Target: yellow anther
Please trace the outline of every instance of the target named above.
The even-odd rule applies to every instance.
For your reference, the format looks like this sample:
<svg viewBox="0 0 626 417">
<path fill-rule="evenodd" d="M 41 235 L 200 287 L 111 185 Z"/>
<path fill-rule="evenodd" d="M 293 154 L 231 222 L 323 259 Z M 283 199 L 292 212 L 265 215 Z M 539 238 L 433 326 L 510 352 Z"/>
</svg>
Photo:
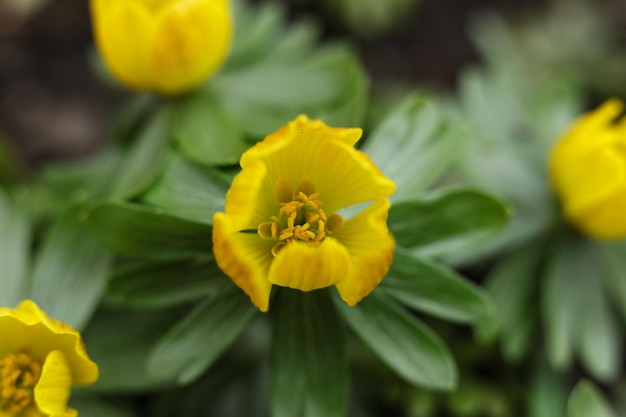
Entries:
<svg viewBox="0 0 626 417">
<path fill-rule="evenodd" d="M 29 355 L 25 353 L 19 353 L 9 355 L 0 360 L 0 415 L 7 413 L 10 415 L 18 415 L 33 402 L 33 390 L 41 375 L 41 365 L 37 362 Z"/>
<path fill-rule="evenodd" d="M 305 242 L 312 245 L 316 245 L 323 241 L 327 234 L 339 230 L 343 225 L 343 218 L 335 213 L 328 218 L 326 214 L 320 207 L 323 203 L 320 199 L 320 194 L 315 192 L 315 188 L 312 182 L 308 180 L 303 181 L 299 186 L 296 194 L 292 194 L 290 185 L 284 180 L 280 180 L 275 184 L 276 194 L 276 199 L 279 205 L 279 216 L 272 216 L 270 222 L 264 222 L 258 225 L 258 233 L 263 239 L 277 241 L 271 250 L 274 257 L 286 245 L 294 244 L 298 242 Z"/>
<path fill-rule="evenodd" d="M 309 216 L 307 219 L 307 223 L 315 223 L 319 218 L 320 220 L 320 215 L 316 213 L 314 213 L 310 215 Z"/>
</svg>

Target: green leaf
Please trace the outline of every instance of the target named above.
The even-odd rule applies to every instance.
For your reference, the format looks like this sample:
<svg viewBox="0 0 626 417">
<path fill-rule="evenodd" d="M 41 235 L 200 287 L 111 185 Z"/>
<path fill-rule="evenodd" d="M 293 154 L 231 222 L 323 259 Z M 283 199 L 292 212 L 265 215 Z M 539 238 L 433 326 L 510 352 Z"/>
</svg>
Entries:
<svg viewBox="0 0 626 417">
<path fill-rule="evenodd" d="M 225 195 L 230 183 L 217 171 L 203 170 L 179 156 L 174 156 L 169 162 L 160 178 L 141 198 L 143 202 L 160 207 L 177 216 L 201 223 L 212 224 L 212 217 L 217 211 L 224 211 Z"/>
<path fill-rule="evenodd" d="M 332 125 L 348 126 L 361 124 L 365 108 L 363 101 L 367 85 L 363 80 L 365 76 L 353 54 L 341 47 L 328 47 L 317 52 L 313 52 L 301 60 L 286 65 L 282 60 L 266 59 L 256 65 L 235 71 L 221 74 L 211 82 L 211 89 L 216 93 L 221 104 L 239 128 L 252 137 L 261 138 L 274 131 L 300 114 L 306 114 L 312 118 L 324 118 L 326 122 Z"/>
<path fill-rule="evenodd" d="M 80 330 L 86 324 L 99 303 L 102 296 L 110 269 L 112 257 L 109 251 L 105 249 L 97 239 L 89 233 L 84 222 L 84 212 L 74 209 L 66 212 L 45 238 L 41 249 L 35 261 L 30 296 L 47 314 Z"/>
<path fill-rule="evenodd" d="M 78 392 L 73 392 L 69 405 L 69 406 L 79 411 L 81 417 L 136 417 L 133 412 L 129 411 L 130 407 L 114 404 L 94 396 L 85 394 L 81 394 L 79 390 Z"/>
<path fill-rule="evenodd" d="M 488 294 L 479 287 L 464 279 L 449 268 L 423 257 L 412 255 L 398 247 L 389 272 L 380 285 L 380 289 L 409 307 L 452 321 L 470 323 L 474 323 L 492 316 L 495 312 Z"/>
<path fill-rule="evenodd" d="M 525 354 L 531 341 L 530 337 L 537 320 L 535 312 L 535 295 L 538 282 L 538 274 L 543 253 L 545 249 L 543 245 L 535 245 L 523 248 L 512 254 L 502 258 L 487 276 L 486 287 L 494 299 L 497 311 L 498 325 L 502 340 L 503 354 L 510 360 L 519 360 Z"/>
<path fill-rule="evenodd" d="M 167 150 L 168 137 L 167 135 L 170 116 L 167 108 L 160 108 L 152 117 L 138 134 L 124 158 L 121 159 L 119 166 L 112 181 L 110 196 L 125 199 L 133 197 L 145 190 L 157 177 Z"/>
<path fill-rule="evenodd" d="M 602 394 L 589 380 L 583 380 L 577 384 L 569 398 L 568 405 L 568 417 L 616 417 L 617 415 L 611 408 Z"/>
<path fill-rule="evenodd" d="M 15 307 L 24 298 L 26 287 L 27 270 L 31 241 L 31 226 L 30 221 L 24 211 L 19 209 L 6 193 L 0 188 L 0 243 L 0 306 Z"/>
<path fill-rule="evenodd" d="M 292 416 L 313 417 L 342 417 L 346 415 L 348 403 L 348 378 L 349 374 L 345 334 L 327 290 L 322 290 L 306 293 L 288 289 L 281 289 L 272 305 L 272 312 L 274 327 L 272 346 L 271 391 L 271 413 L 273 417 L 288 417 Z"/>
<path fill-rule="evenodd" d="M 211 258 L 203 261 L 195 261 L 185 260 L 160 262 L 142 261 L 119 267 L 113 271 L 111 279 L 109 280 L 108 293 L 124 304 L 132 307 L 144 309 L 153 308 L 159 309 L 207 297 L 215 293 L 215 280 L 225 278 L 213 260 Z"/>
<path fill-rule="evenodd" d="M 396 193 L 390 197 L 394 202 L 416 197 L 440 177 L 454 159 L 464 134 L 458 129 L 452 129 L 450 125 L 427 100 L 426 96 L 414 94 L 394 108 L 367 139 L 362 149 L 370 156 L 383 173 L 396 183 Z"/>
<path fill-rule="evenodd" d="M 551 417 L 564 416 L 566 408 L 567 394 L 565 386 L 565 382 L 561 376 L 551 369 L 545 361 L 541 361 L 537 367 L 531 380 L 529 386 L 529 391 L 527 399 L 528 412 L 527 415 L 534 417 Z"/>
<path fill-rule="evenodd" d="M 241 132 L 221 107 L 213 94 L 205 90 L 199 90 L 191 94 L 186 95 L 171 102 L 171 122 L 170 127 L 172 136 L 178 143 L 182 153 L 195 162 L 209 166 L 224 165 L 232 165 L 238 163 L 241 155 L 248 146 L 244 141 Z"/>
<path fill-rule="evenodd" d="M 190 383 L 200 376 L 243 332 L 258 312 L 244 293 L 224 278 L 225 285 L 223 290 L 199 305 L 188 315 L 168 332 L 157 344 L 149 355 L 147 369 L 148 373 L 157 377 L 175 378 L 179 383 L 184 384 Z"/>
<path fill-rule="evenodd" d="M 488 194 L 477 190 L 468 189 L 445 190 L 424 199 L 408 201 L 392 205 L 389 214 L 389 228 L 400 246 L 413 249 L 418 253 L 431 256 L 450 254 L 469 246 L 475 245 L 500 230 L 506 223 L 509 217 L 509 211 L 505 205 Z"/>
<path fill-rule="evenodd" d="M 352 329 L 374 353 L 396 373 L 410 383 L 419 387 L 442 390 L 453 390 L 457 383 L 457 370 L 452 356 L 445 344 L 430 328 L 382 295 L 379 291 L 374 291 L 354 307 L 349 307 L 338 297 L 333 298 L 340 313 Z"/>
<path fill-rule="evenodd" d="M 542 303 L 549 359 L 556 368 L 562 369 L 569 365 L 573 348 L 577 350 L 584 365 L 595 377 L 604 380 L 611 380 L 618 376 L 620 367 L 621 347 L 620 334 L 602 287 L 602 281 L 599 275 L 601 271 L 589 242 L 573 237 L 556 246 L 544 283 Z M 581 305 L 585 306 L 584 310 L 579 309 Z"/>
<path fill-rule="evenodd" d="M 96 206 L 88 213 L 88 224 L 90 228 L 104 243 L 117 252 L 127 255 L 160 260 L 190 257 L 200 254 L 210 254 L 212 242 L 212 230 L 210 226 L 189 221 L 164 213 L 162 209 L 132 203 L 120 202 L 107 202 Z"/>
<path fill-rule="evenodd" d="M 274 3 L 264 3 L 252 8 L 247 1 L 237 0 L 233 2 L 234 21 L 236 21 L 234 39 L 230 56 L 226 64 L 225 71 L 251 65 L 269 53 L 279 37 L 281 30 L 284 30 L 284 11 L 280 6 Z"/>
<path fill-rule="evenodd" d="M 100 377 L 96 383 L 81 389 L 90 392 L 120 392 L 126 394 L 151 390 L 171 384 L 171 380 L 147 373 L 145 368 L 148 355 L 153 346 L 162 336 L 167 329 L 179 319 L 179 312 L 170 310 L 139 312 L 123 309 L 113 309 L 108 306 L 100 308 L 86 330 L 82 333 L 88 353 L 93 361 L 99 365 L 100 371 Z"/>
<path fill-rule="evenodd" d="M 620 310 L 623 317 L 626 318 L 626 279 L 624 279 L 624 271 L 626 271 L 626 246 L 622 243 L 614 243 L 610 244 L 599 244 L 594 247 L 598 254 L 603 277 L 609 294 L 616 305 Z"/>
</svg>

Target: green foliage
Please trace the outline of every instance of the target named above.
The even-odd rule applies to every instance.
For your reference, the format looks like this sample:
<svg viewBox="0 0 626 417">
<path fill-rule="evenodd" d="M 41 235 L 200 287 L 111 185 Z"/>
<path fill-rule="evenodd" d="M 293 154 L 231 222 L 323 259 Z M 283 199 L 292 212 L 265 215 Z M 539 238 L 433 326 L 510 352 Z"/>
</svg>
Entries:
<svg viewBox="0 0 626 417">
<path fill-rule="evenodd" d="M 371 294 L 354 307 L 348 307 L 341 299 L 334 298 L 337 308 L 350 327 L 364 343 L 368 345 L 377 356 L 400 376 L 412 384 L 442 390 L 450 390 L 456 386 L 458 377 L 456 367 L 452 356 L 442 340 L 430 329 L 415 317 L 409 314 L 378 291 Z"/>
<path fill-rule="evenodd" d="M 94 207 L 88 214 L 87 222 L 91 230 L 107 245 L 118 252 L 127 255 L 158 260 L 184 258 L 199 252 L 210 254 L 212 229 L 209 225 L 193 222 L 165 213 L 162 209 L 138 204 L 122 202 L 107 202 Z"/>
<path fill-rule="evenodd" d="M 16 306 L 20 300 L 24 297 L 26 290 L 25 284 L 29 259 L 29 249 L 32 225 L 28 217 L 5 192 L 1 187 L 0 190 L 0 228 L 1 232 L 0 237 L 0 270 L 2 270 L 2 278 L 0 282 L 0 305 L 9 306 Z"/>
<path fill-rule="evenodd" d="M 611 408 L 604 397 L 596 387 L 589 381 L 584 380 L 579 382 L 574 390 L 571 394 L 568 403 L 568 417 L 616 417 L 616 413 Z"/>
<path fill-rule="evenodd" d="M 218 290 L 198 306 L 182 320 L 173 327 L 153 348 L 148 359 L 146 372 L 158 378 L 176 379 L 181 384 L 189 383 L 199 377 L 235 340 L 244 330 L 257 313 L 256 309 L 242 292 L 226 280 L 223 280 L 224 285 L 218 286 Z"/>
<path fill-rule="evenodd" d="M 441 191 L 418 200 L 402 202 L 391 207 L 389 221 L 389 227 L 400 246 L 413 249 L 418 253 L 433 256 L 441 256 L 476 245 L 497 232 L 505 226 L 509 217 L 509 210 L 503 204 L 492 197 L 480 191 L 467 189 Z"/>
<path fill-rule="evenodd" d="M 425 257 L 411 254 L 399 247 L 396 251 L 395 258 L 388 275 L 380 285 L 380 289 L 408 307 L 448 320 L 464 323 L 478 323 L 486 319 L 492 319 L 494 312 L 490 299 L 486 292 L 479 287 L 464 279 L 452 270 Z"/>
<path fill-rule="evenodd" d="M 417 197 L 437 180 L 449 167 L 456 157 L 465 133 L 458 124 L 453 123 L 422 94 L 413 94 L 391 110 L 384 119 L 367 138 L 362 150 L 368 154 L 385 175 L 395 182 L 397 188 L 391 199 L 396 202 Z"/>
<path fill-rule="evenodd" d="M 348 404 L 348 388 L 349 382 L 346 337 L 338 315 L 327 291 L 317 291 L 309 293 L 302 293 L 285 289 L 278 292 L 272 307 L 273 329 L 271 379 L 271 415 L 277 417 L 287 417 L 297 415 L 305 417 L 338 417 L 345 416 Z"/>
<path fill-rule="evenodd" d="M 93 236 L 86 229 L 82 217 L 85 213 L 75 210 L 70 210 L 59 220 L 46 237 L 34 263 L 30 294 L 28 298 L 32 299 L 52 317 L 65 322 L 78 329 L 82 329 L 88 321 L 103 294 L 112 258 L 111 253 Z"/>
</svg>

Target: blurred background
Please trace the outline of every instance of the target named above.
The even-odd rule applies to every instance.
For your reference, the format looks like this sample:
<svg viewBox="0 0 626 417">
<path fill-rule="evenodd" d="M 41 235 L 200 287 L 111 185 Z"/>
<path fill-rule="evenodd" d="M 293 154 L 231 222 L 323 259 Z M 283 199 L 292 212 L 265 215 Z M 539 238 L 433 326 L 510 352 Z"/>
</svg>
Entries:
<svg viewBox="0 0 626 417">
<path fill-rule="evenodd" d="M 626 1 L 622 0 L 435 0 L 282 0 L 292 20 L 313 19 L 320 25 L 323 39 L 339 39 L 350 43 L 359 54 L 370 76 L 374 102 L 372 110 L 375 119 L 377 102 L 381 107 L 411 86 L 444 91 L 453 90 L 460 70 L 481 60 L 471 37 L 473 21 L 486 11 L 497 12 L 521 39 L 527 50 L 519 53 L 537 60 L 538 67 L 575 68 L 590 96 L 623 95 L 625 88 L 621 79 L 626 68 L 623 50 L 626 42 Z M 111 89 L 96 78 L 91 68 L 95 59 L 87 0 L 0 0 L 0 132 L 28 168 L 38 167 L 43 161 L 81 156 L 91 152 L 105 139 L 107 117 L 126 94 L 122 89 Z"/>
</svg>

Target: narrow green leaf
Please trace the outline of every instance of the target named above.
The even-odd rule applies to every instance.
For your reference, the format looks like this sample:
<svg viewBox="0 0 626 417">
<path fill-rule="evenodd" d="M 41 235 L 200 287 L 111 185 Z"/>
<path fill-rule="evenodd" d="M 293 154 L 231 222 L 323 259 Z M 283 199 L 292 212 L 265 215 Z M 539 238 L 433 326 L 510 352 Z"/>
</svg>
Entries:
<svg viewBox="0 0 626 417">
<path fill-rule="evenodd" d="M 151 352 L 148 359 L 147 372 L 158 378 L 162 377 L 175 378 L 179 383 L 184 384 L 190 383 L 200 376 L 243 332 L 258 312 L 241 290 L 233 285 L 225 278 L 225 285 L 224 290 L 197 306 L 194 310 L 175 326 L 159 341 Z"/>
<path fill-rule="evenodd" d="M 168 108 L 160 108 L 147 122 L 134 140 L 125 158 L 121 158 L 119 166 L 112 181 L 110 196 L 124 199 L 134 197 L 149 186 L 155 179 L 159 172 L 167 150 L 169 118 Z"/>
<path fill-rule="evenodd" d="M 600 391 L 588 380 L 582 380 L 575 387 L 568 401 L 568 417 L 616 417 L 617 415 L 612 409 Z"/>
<path fill-rule="evenodd" d="M 457 370 L 452 356 L 445 344 L 430 328 L 382 295 L 376 290 L 354 307 L 349 307 L 338 297 L 333 298 L 340 313 L 352 329 L 375 354 L 395 372 L 405 380 L 414 385 L 431 389 L 448 390 L 454 389 L 457 383 Z"/>
<path fill-rule="evenodd" d="M 203 170 L 179 156 L 174 156 L 171 160 L 158 180 L 141 198 L 143 202 L 160 207 L 178 216 L 201 223 L 212 224 L 212 217 L 216 212 L 224 210 L 225 194 L 230 184 L 216 171 Z"/>
<path fill-rule="evenodd" d="M 553 370 L 545 361 L 541 361 L 538 365 L 530 382 L 527 400 L 528 416 L 537 417 L 559 417 L 564 416 L 566 410 L 567 394 L 563 378 Z"/>
<path fill-rule="evenodd" d="M 577 291 L 573 286 L 577 285 L 576 278 L 578 274 L 576 269 L 580 267 L 580 260 L 575 259 L 579 253 L 570 245 L 559 244 L 556 248 L 552 258 L 547 260 L 546 274 L 542 281 L 541 296 L 542 317 L 546 335 L 546 344 L 548 360 L 557 369 L 563 369 L 568 367 L 572 361 L 577 312 Z"/>
<path fill-rule="evenodd" d="M 109 280 L 108 293 L 116 298 L 123 304 L 137 308 L 163 308 L 207 297 L 216 291 L 215 280 L 225 278 L 213 260 L 209 257 L 209 260 L 201 261 L 184 260 L 155 262 L 151 261 L 142 261 L 119 267 L 113 271 L 111 279 Z"/>
<path fill-rule="evenodd" d="M 345 334 L 327 290 L 323 290 L 306 293 L 283 288 L 277 295 L 272 307 L 274 329 L 272 347 L 271 390 L 271 413 L 273 417 L 288 417 L 292 416 L 313 417 L 342 417 L 347 414 L 349 375 Z"/>
<path fill-rule="evenodd" d="M 538 273 L 544 249 L 543 245 L 534 245 L 522 249 L 500 260 L 488 275 L 486 287 L 493 297 L 497 308 L 498 326 L 502 340 L 503 353 L 509 360 L 520 360 L 529 347 L 531 332 L 537 320 L 535 312 L 535 295 L 538 282 Z"/>
<path fill-rule="evenodd" d="M 205 90 L 199 90 L 196 92 L 179 98 L 171 103 L 172 114 L 170 127 L 173 138 L 177 141 L 183 154 L 195 162 L 210 166 L 236 164 L 248 146 L 244 141 L 241 132 L 217 102 L 213 94 Z"/>
<path fill-rule="evenodd" d="M 415 249 L 417 253 L 432 256 L 436 255 L 453 254 L 455 250 L 459 250 L 478 243 L 499 231 L 506 224 L 510 213 L 506 206 L 492 196 L 481 191 L 470 189 L 456 189 L 440 192 L 424 199 L 408 201 L 392 205 L 389 215 L 389 228 L 399 245 L 408 248 Z"/>
<path fill-rule="evenodd" d="M 88 224 L 91 230 L 107 245 L 114 250 L 122 254 L 158 260 L 189 257 L 200 254 L 210 254 L 212 242 L 212 228 L 204 224 L 196 223 L 167 214 L 161 209 L 132 203 L 120 202 L 107 202 L 96 206 L 88 213 Z"/>
<path fill-rule="evenodd" d="M 173 325 L 180 318 L 180 313 L 176 310 L 169 310 L 141 312 L 118 308 L 114 309 L 106 305 L 99 309 L 87 328 L 82 334 L 88 353 L 94 362 L 98 363 L 100 370 L 100 377 L 95 383 L 81 389 L 89 392 L 116 393 L 121 392 L 127 395 L 131 393 L 151 390 L 171 384 L 171 379 L 148 374 L 145 369 L 148 355 L 150 351 L 169 326 Z"/>
<path fill-rule="evenodd" d="M 114 404 L 94 396 L 78 392 L 73 392 L 69 405 L 80 412 L 80 417 L 134 417 L 137 415 L 130 411 L 133 408 L 129 406 L 123 406 L 118 404 Z"/>
<path fill-rule="evenodd" d="M 6 193 L 0 188 L 0 243 L 0 306 L 15 307 L 25 297 L 26 283 L 26 270 L 29 258 L 31 234 L 31 224 L 26 214 L 18 208 Z"/>
<path fill-rule="evenodd" d="M 577 286 L 578 292 L 578 313 L 576 329 L 577 334 L 576 343 L 581 362 L 596 379 L 607 382 L 616 380 L 619 376 L 622 363 L 622 331 L 611 309 L 609 301 L 603 287 L 604 282 L 599 274 L 601 269 L 589 245 L 579 252 L 579 276 L 569 277 L 579 281 Z M 580 305 L 584 305 L 585 309 L 580 309 Z"/>
<path fill-rule="evenodd" d="M 546 277 L 543 295 L 543 312 L 547 335 L 547 343 L 549 358 L 557 368 L 563 368 L 569 364 L 572 349 L 576 348 L 585 367 L 597 378 L 610 381 L 619 375 L 621 352 L 620 334 L 602 287 L 603 282 L 599 274 L 600 268 L 588 241 L 573 238 L 561 243 L 557 248 Z M 583 310 L 579 306 L 586 306 Z"/>
<path fill-rule="evenodd" d="M 388 276 L 381 282 L 380 289 L 395 298 L 402 303 L 412 308 L 452 321 L 470 323 L 476 323 L 489 317 L 495 313 L 490 299 L 487 293 L 479 287 L 468 281 L 450 269 L 429 259 L 408 253 L 404 250 L 398 248 Z"/>
<path fill-rule="evenodd" d="M 84 215 L 78 210 L 69 210 L 49 232 L 35 261 L 30 296 L 45 311 L 52 317 L 63 321 L 80 330 L 88 321 L 98 304 L 103 293 L 110 268 L 112 257 L 109 251 L 105 249 L 97 239 L 89 233 L 81 216 Z"/>
<path fill-rule="evenodd" d="M 383 172 L 396 183 L 397 189 L 395 194 L 391 196 L 393 202 L 417 197 L 419 193 L 426 189 L 441 175 L 454 159 L 461 140 L 464 134 L 458 129 L 452 129 L 449 124 L 428 101 L 426 97 L 420 94 L 414 94 L 390 111 L 388 115 L 365 142 L 363 149 Z"/>
<path fill-rule="evenodd" d="M 608 290 L 609 295 L 620 311 L 623 317 L 626 318 L 626 279 L 624 279 L 624 271 L 626 271 L 626 245 L 622 243 L 613 243 L 611 244 L 599 244 L 594 247 L 598 257 L 602 271 L 602 275 Z"/>
</svg>

